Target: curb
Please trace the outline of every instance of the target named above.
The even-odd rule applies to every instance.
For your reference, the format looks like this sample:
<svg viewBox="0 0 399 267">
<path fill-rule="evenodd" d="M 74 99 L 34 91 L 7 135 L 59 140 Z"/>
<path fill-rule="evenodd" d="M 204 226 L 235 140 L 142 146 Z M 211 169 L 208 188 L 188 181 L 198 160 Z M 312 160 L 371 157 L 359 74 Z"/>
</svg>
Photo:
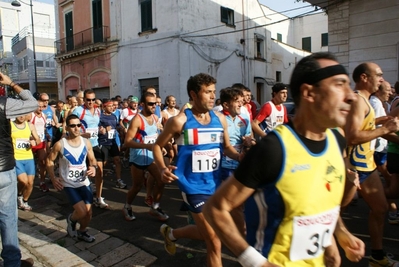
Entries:
<svg viewBox="0 0 399 267">
<path fill-rule="evenodd" d="M 63 216 L 52 209 L 48 209 L 39 213 L 31 212 L 29 214 L 30 219 L 18 220 L 18 237 L 20 241 L 20 246 L 24 248 L 37 259 L 39 266 L 50 267 L 81 267 L 96 266 L 100 267 L 123 266 L 131 266 L 144 267 L 149 266 L 157 260 L 156 257 L 135 246 L 130 243 L 115 237 L 113 237 L 93 228 L 89 228 L 90 233 L 96 237 L 96 241 L 92 243 L 87 243 L 83 241 L 78 241 L 68 236 L 66 232 L 66 221 Z"/>
</svg>

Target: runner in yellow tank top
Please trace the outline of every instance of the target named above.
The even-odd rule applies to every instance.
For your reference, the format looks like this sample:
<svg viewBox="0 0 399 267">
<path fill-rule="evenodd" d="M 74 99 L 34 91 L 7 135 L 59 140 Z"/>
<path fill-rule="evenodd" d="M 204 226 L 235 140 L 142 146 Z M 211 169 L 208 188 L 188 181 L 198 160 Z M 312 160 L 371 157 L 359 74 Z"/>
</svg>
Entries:
<svg viewBox="0 0 399 267">
<path fill-rule="evenodd" d="M 376 170 L 373 154 L 374 150 L 373 140 L 379 137 L 394 133 L 399 130 L 399 121 L 397 118 L 385 117 L 381 117 L 375 120 L 373 110 L 368 101 L 370 95 L 378 91 L 379 86 L 383 83 L 383 72 L 377 64 L 370 62 L 359 64 L 353 71 L 353 79 L 355 82 L 355 91 L 358 92 L 358 100 L 353 102 L 351 110 L 348 116 L 345 131 L 347 142 L 353 148 L 349 152 L 350 162 L 358 172 L 362 190 L 359 192 L 370 208 L 369 227 L 371 242 L 371 255 L 369 262 L 369 267 L 392 267 L 399 266 L 399 262 L 395 262 L 389 258 L 385 256 L 386 254 L 383 250 L 383 242 L 384 222 L 388 207 L 382 183 Z M 382 125 L 376 129 L 375 125 Z"/>
<path fill-rule="evenodd" d="M 349 86 L 349 78 L 344 67 L 338 63 L 333 55 L 327 52 L 319 52 L 301 59 L 295 67 L 292 76 L 290 86 L 296 109 L 296 116 L 286 125 L 280 125 L 250 149 L 234 173 L 205 204 L 204 215 L 222 241 L 238 258 L 239 263 L 243 266 L 283 267 L 310 266 L 325 267 L 326 253 L 329 261 L 340 262 L 339 255 L 332 253 L 337 250 L 333 235 L 343 247 L 348 258 L 352 261 L 358 261 L 364 256 L 364 243 L 347 231 L 339 217 L 339 212 L 344 190 L 346 171 L 342 155 L 346 144 L 344 137 L 336 131 L 328 128 L 341 127 L 345 124 L 350 105 L 356 98 Z M 231 218 L 230 211 L 244 202 L 247 231 L 246 241 L 240 234 Z"/>
<path fill-rule="evenodd" d="M 35 174 L 35 165 L 31 147 L 41 142 L 34 126 L 26 120 L 26 115 L 17 117 L 14 121 L 10 121 L 11 127 L 11 134 L 14 150 L 14 156 L 16 160 L 16 170 L 18 182 L 18 195 L 17 200 L 18 204 L 18 208 L 29 211 L 33 208 L 27 203 L 33 188 L 33 182 Z"/>
</svg>

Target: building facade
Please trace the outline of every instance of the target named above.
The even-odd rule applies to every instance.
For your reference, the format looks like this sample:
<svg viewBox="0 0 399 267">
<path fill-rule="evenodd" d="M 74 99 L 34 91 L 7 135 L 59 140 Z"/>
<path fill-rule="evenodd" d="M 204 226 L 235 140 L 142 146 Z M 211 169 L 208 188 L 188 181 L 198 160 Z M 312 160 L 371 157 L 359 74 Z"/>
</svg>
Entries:
<svg viewBox="0 0 399 267">
<path fill-rule="evenodd" d="M 327 4 L 319 0 L 308 0 L 309 3 L 321 6 L 327 10 L 328 14 L 329 40 L 329 51 L 333 52 L 338 58 L 340 63 L 346 66 L 351 74 L 356 66 L 361 63 L 371 61 L 377 63 L 382 69 L 384 73 L 384 79 L 393 84 L 399 79 L 399 57 L 399 46 L 398 42 L 399 38 L 399 2 L 395 0 L 383 0 L 379 1 L 375 0 L 364 1 L 358 0 L 349 0 L 331 1 Z"/>
<path fill-rule="evenodd" d="M 210 74 L 217 79 L 217 91 L 236 83 L 242 83 L 250 88 L 259 104 L 271 99 L 271 88 L 276 81 L 288 83 L 290 74 L 297 60 L 310 53 L 291 45 L 273 40 L 268 24 L 273 20 L 265 15 L 264 9 L 257 0 L 200 0 L 194 1 L 132 0 L 83 0 L 79 1 L 67 0 L 59 0 L 57 9 L 59 24 L 59 34 L 56 41 L 60 94 L 66 95 L 89 88 L 94 89 L 100 98 L 106 98 L 118 95 L 125 97 L 129 95 L 139 96 L 146 86 L 154 86 L 163 99 L 168 95 L 175 95 L 180 106 L 188 101 L 186 84 L 189 77 L 202 72 Z M 96 32 L 101 28 L 102 36 L 96 41 Z"/>
<path fill-rule="evenodd" d="M 30 5 L 22 3 L 20 7 L 12 6 L 10 2 L 0 2 L 0 15 L 1 21 L 0 26 L 1 30 L 0 37 L 0 69 L 24 88 L 29 89 L 33 92 L 47 92 L 51 98 L 57 99 L 58 94 L 56 70 L 54 56 L 55 24 L 54 9 L 54 5 L 33 1 L 32 10 Z M 33 14 L 34 27 L 32 32 L 32 15 Z M 33 42 L 33 34 L 35 38 Z"/>
<path fill-rule="evenodd" d="M 67 95 L 74 94 L 78 91 L 88 89 L 94 89 L 98 98 L 109 98 L 110 94 L 111 74 L 111 58 L 116 55 L 115 47 L 116 41 L 110 38 L 110 1 L 104 0 L 57 0 L 56 15 L 58 28 L 57 39 L 55 43 L 56 51 L 56 59 L 58 63 L 58 85 L 60 97 L 63 98 Z"/>
</svg>

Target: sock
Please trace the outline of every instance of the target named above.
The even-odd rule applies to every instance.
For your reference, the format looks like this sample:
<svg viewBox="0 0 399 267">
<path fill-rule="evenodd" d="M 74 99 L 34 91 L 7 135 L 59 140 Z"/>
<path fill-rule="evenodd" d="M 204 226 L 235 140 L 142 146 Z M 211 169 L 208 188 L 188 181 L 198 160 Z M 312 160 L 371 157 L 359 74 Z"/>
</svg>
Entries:
<svg viewBox="0 0 399 267">
<path fill-rule="evenodd" d="M 26 203 L 29 201 L 24 199 L 23 198 L 23 202 Z"/>
<path fill-rule="evenodd" d="M 124 207 L 128 209 L 131 209 L 131 205 L 127 203 L 125 203 Z"/>
<path fill-rule="evenodd" d="M 22 197 L 22 193 L 18 193 L 18 197 Z"/>
<path fill-rule="evenodd" d="M 170 230 L 168 236 L 170 240 L 174 241 L 178 240 L 173 236 L 173 229 L 171 229 L 171 232 Z"/>
<path fill-rule="evenodd" d="M 160 204 L 161 203 L 153 203 L 153 209 L 155 209 L 159 208 Z"/>
<path fill-rule="evenodd" d="M 372 250 L 371 252 L 371 256 L 376 260 L 382 260 L 384 257 L 385 256 L 383 250 Z"/>
</svg>

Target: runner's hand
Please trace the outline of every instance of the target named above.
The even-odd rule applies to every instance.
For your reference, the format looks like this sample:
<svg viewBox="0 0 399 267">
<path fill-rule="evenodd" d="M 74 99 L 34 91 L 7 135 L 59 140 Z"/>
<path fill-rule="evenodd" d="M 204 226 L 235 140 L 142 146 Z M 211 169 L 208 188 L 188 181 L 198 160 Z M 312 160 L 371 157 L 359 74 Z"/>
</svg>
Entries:
<svg viewBox="0 0 399 267">
<path fill-rule="evenodd" d="M 57 191 L 62 191 L 63 189 L 62 179 L 60 177 L 56 177 L 52 179 L 51 180 L 54 187 Z"/>
<path fill-rule="evenodd" d="M 177 167 L 172 165 L 169 165 L 169 166 L 162 169 L 161 174 L 161 178 L 162 182 L 166 183 L 170 183 L 178 179 L 178 178 L 174 173 L 173 175 L 172 171 L 177 169 Z"/>
</svg>

